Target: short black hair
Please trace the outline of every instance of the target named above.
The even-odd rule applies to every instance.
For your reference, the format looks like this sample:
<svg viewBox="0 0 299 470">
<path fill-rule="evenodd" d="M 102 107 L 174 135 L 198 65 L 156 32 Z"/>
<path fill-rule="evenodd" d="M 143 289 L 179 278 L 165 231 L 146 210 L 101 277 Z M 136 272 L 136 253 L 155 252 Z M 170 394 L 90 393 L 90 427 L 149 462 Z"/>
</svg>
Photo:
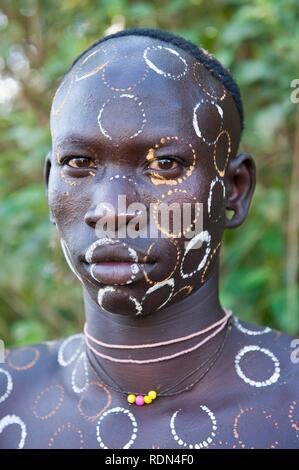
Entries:
<svg viewBox="0 0 299 470">
<path fill-rule="evenodd" d="M 201 48 L 200 48 L 191 42 L 181 37 L 168 32 L 157 29 L 139 28 L 130 28 L 104 37 L 94 43 L 80 54 L 74 61 L 71 66 L 70 71 L 80 59 L 84 55 L 98 45 L 110 39 L 132 35 L 144 36 L 160 40 L 178 47 L 187 52 L 200 62 L 216 79 L 220 81 L 233 98 L 240 116 L 241 131 L 244 127 L 244 114 L 242 101 L 240 91 L 238 86 L 231 74 L 229 70 L 224 67 L 218 60 Z"/>
</svg>

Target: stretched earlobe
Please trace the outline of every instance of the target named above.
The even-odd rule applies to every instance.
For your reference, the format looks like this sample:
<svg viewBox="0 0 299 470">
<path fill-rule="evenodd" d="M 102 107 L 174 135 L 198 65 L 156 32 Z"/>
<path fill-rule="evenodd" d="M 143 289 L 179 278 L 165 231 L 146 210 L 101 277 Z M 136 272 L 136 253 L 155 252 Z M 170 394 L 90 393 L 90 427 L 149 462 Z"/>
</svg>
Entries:
<svg viewBox="0 0 299 470">
<path fill-rule="evenodd" d="M 251 155 L 245 153 L 241 153 L 230 161 L 228 165 L 225 177 L 225 181 L 227 190 L 226 205 L 225 228 L 234 228 L 240 226 L 246 218 L 254 191 L 256 182 L 256 170 L 255 163 Z"/>
</svg>

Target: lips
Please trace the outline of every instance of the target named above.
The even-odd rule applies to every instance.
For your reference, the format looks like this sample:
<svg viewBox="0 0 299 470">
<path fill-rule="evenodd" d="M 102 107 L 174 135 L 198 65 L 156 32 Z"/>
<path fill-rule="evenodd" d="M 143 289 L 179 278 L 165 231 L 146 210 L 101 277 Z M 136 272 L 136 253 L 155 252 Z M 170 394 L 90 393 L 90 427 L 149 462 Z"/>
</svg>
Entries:
<svg viewBox="0 0 299 470">
<path fill-rule="evenodd" d="M 154 260 L 149 257 L 145 253 L 130 247 L 124 243 L 107 239 L 99 239 L 90 246 L 85 255 L 84 259 L 87 264 L 87 268 L 93 279 L 102 284 L 109 285 L 123 285 L 130 284 L 144 278 L 144 267 L 148 273 L 155 265 Z"/>
</svg>

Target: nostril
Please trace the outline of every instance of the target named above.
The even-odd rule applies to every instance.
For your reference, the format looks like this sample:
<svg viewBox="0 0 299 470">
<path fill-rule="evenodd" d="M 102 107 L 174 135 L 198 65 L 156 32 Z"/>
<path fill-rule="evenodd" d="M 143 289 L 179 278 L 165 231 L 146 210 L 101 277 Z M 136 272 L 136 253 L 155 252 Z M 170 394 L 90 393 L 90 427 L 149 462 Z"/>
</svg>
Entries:
<svg viewBox="0 0 299 470">
<path fill-rule="evenodd" d="M 95 214 L 87 213 L 84 217 L 84 219 L 85 223 L 93 228 L 95 228 L 98 218 Z"/>
</svg>

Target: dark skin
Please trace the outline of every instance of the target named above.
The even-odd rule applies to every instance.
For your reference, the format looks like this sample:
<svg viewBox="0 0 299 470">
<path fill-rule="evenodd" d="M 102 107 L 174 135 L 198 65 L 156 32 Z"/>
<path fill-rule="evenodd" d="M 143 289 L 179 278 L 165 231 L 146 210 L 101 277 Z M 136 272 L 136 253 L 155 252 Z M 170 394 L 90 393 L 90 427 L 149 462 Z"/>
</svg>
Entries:
<svg viewBox="0 0 299 470">
<path fill-rule="evenodd" d="M 133 36 L 110 40 L 87 60 L 88 53 L 74 68 L 54 98 L 51 119 L 53 149 L 46 159 L 46 177 L 51 220 L 56 226 L 71 268 L 82 281 L 87 327 L 93 337 L 108 343 L 129 345 L 159 342 L 188 335 L 204 328 L 222 318 L 224 314 L 219 299 L 219 252 L 224 229 L 238 227 L 246 218 L 255 186 L 255 163 L 250 155 L 237 153 L 240 136 L 240 120 L 234 101 L 218 81 L 205 70 L 197 69 L 196 60 L 187 53 L 176 48 L 154 39 Z M 13 376 L 14 389 L 0 406 L 1 417 L 12 413 L 22 417 L 28 428 L 27 447 L 124 447 L 140 448 L 240 447 L 298 447 L 297 428 L 299 413 L 296 407 L 299 397 L 295 386 L 299 369 L 290 360 L 291 340 L 288 336 L 232 321 L 230 334 L 226 328 L 200 348 L 171 360 L 143 365 L 117 363 L 101 359 L 88 349 L 85 363 L 84 347 L 77 338 L 66 344 L 57 341 L 50 346 L 38 345 L 39 357 L 33 367 L 29 360 L 34 351 L 9 352 L 6 370 Z M 128 204 L 138 202 L 146 207 L 161 200 L 168 203 L 203 202 L 203 231 L 209 234 L 209 240 L 184 259 L 186 234 L 163 238 L 124 238 L 122 252 L 97 247 L 92 255 L 99 258 L 92 274 L 92 260 L 86 259 L 86 251 L 98 238 L 95 231 L 97 224 L 107 213 L 96 206 L 103 201 L 117 207 L 118 194 L 125 194 Z M 160 392 L 172 386 L 214 355 L 222 347 L 221 354 L 203 379 L 192 385 L 200 377 L 201 369 L 172 390 L 191 388 L 172 397 L 158 397 L 151 405 L 139 406 L 128 404 L 125 395 L 113 390 L 112 377 L 123 390 L 145 394 L 150 390 Z M 197 343 L 197 337 L 190 342 L 135 352 L 96 347 L 98 352 L 121 358 L 151 359 L 181 351 Z M 116 255 L 128 256 L 128 246 L 137 252 L 139 273 L 134 281 L 126 284 L 129 259 L 120 261 Z M 117 211 L 107 214 L 118 231 L 134 219 L 135 210 Z M 0 435 L 0 447 L 14 446 L 18 439 L 10 433 Z M 132 423 L 116 407 L 131 411 L 136 419 L 138 430 L 132 438 Z M 247 358 L 238 360 L 237 354 L 248 344 L 260 348 L 247 352 Z M 159 288 L 164 279 L 172 279 L 171 295 L 167 283 Z M 148 62 L 146 69 L 142 57 L 147 47 Z M 193 112 L 198 103 L 195 125 Z M 229 219 L 226 210 L 234 212 Z M 235 364 L 242 363 L 242 372 Z"/>
</svg>

